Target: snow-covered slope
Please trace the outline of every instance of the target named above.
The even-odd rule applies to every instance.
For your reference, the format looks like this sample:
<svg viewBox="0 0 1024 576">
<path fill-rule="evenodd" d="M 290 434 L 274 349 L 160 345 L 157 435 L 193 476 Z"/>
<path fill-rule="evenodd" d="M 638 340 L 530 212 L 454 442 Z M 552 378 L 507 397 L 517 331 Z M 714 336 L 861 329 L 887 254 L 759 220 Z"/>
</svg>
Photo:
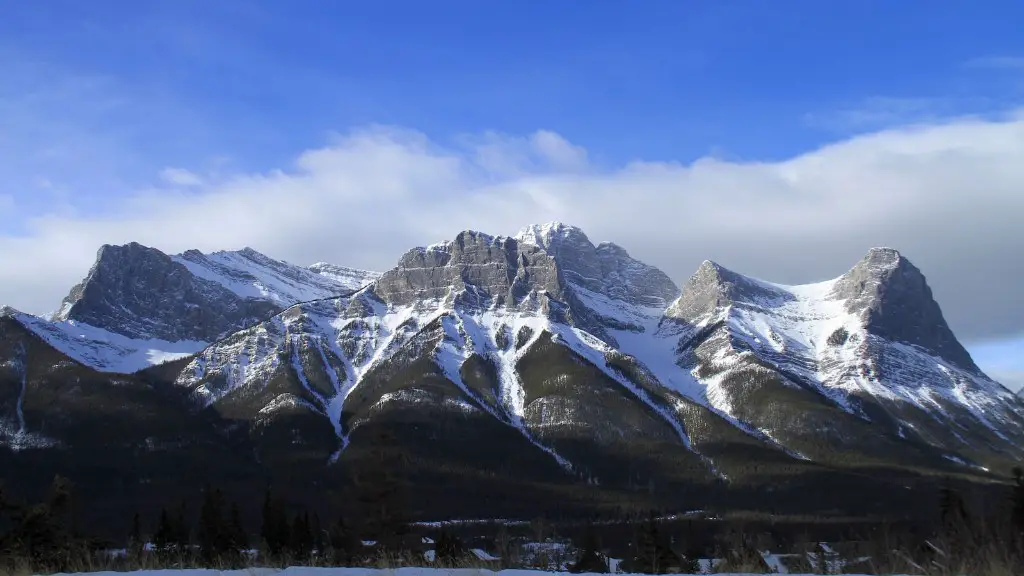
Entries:
<svg viewBox="0 0 1024 576">
<path fill-rule="evenodd" d="M 573 259 L 561 265 L 544 247 L 468 231 L 452 241 L 410 251 L 396 268 L 356 295 L 299 304 L 258 325 L 235 334 L 203 351 L 183 370 L 177 382 L 204 405 L 250 404 L 255 397 L 266 404 L 256 419 L 270 419 L 278 409 L 290 414 L 299 406 L 329 419 L 339 438 L 338 447 L 346 446 L 354 429 L 391 402 L 442 404 L 457 411 L 484 414 L 515 430 L 565 468 L 573 465 L 538 437 L 575 422 L 572 410 L 567 413 L 562 400 L 550 397 L 531 400 L 517 366 L 546 338 L 570 350 L 577 360 L 599 367 L 607 380 L 621 387 L 673 435 L 677 444 L 689 443 L 677 417 L 659 408 L 639 387 L 608 366 L 605 357 L 615 349 L 593 334 L 604 327 L 633 325 L 634 320 L 614 310 L 588 305 L 583 298 L 621 302 L 628 308 L 638 308 L 637 302 L 668 302 L 678 289 L 662 274 L 633 260 L 620 249 L 609 255 L 606 249 L 592 245 L 578 229 L 563 226 L 562 237 L 573 243 Z M 380 373 L 418 358 L 427 358 L 460 393 L 439 399 L 413 386 L 353 400 L 352 393 L 382 379 Z M 589 266 L 593 278 L 607 273 L 620 281 L 606 284 L 604 291 L 628 295 L 624 301 L 586 289 L 573 282 Z M 270 383 L 289 379 L 300 384 L 293 388 L 277 386 L 269 395 Z M 484 385 L 469 366 L 479 366 Z"/>
<path fill-rule="evenodd" d="M 326 298 L 359 289 L 379 277 L 378 273 L 319 263 L 305 268 L 272 259 L 250 248 L 237 251 L 221 251 L 206 255 L 193 249 L 171 259 L 182 264 L 195 276 L 217 283 L 243 298 L 268 300 L 285 307 L 298 302 Z"/>
<path fill-rule="evenodd" d="M 320 263 L 306 268 L 275 260 L 248 248 L 235 252 L 217 252 L 207 255 L 194 250 L 170 257 L 157 250 L 133 243 L 123 246 L 104 246 L 98 251 L 97 260 L 85 279 L 71 290 L 58 312 L 50 321 L 18 312 L 16 319 L 72 359 L 103 372 L 131 373 L 156 364 L 194 354 L 221 337 L 254 324 L 295 303 L 349 293 L 373 281 L 380 274 Z"/>
<path fill-rule="evenodd" d="M 848 415 L 872 424 L 881 433 L 888 424 L 899 439 L 911 438 L 946 451 L 979 448 L 1020 452 L 1024 408 L 1009 391 L 983 374 L 951 334 L 919 271 L 893 249 L 874 249 L 850 271 L 834 280 L 806 285 L 784 286 L 746 277 L 706 261 L 688 283 L 681 297 L 669 307 L 657 336 L 669 339 L 679 365 L 686 366 L 704 390 L 704 398 L 712 408 L 737 420 L 750 421 L 767 434 L 777 436 L 794 433 L 795 422 L 774 418 L 749 401 L 755 373 L 796 390 L 810 391 Z M 672 379 L 671 368 L 662 373 L 665 380 Z M 951 447 L 945 434 L 956 440 Z"/>
<path fill-rule="evenodd" d="M 629 257 L 623 249 L 610 244 L 593 245 L 578 228 L 556 223 L 532 226 L 509 238 L 466 231 L 451 241 L 409 251 L 397 266 L 357 295 L 297 305 L 202 352 L 177 380 L 209 405 L 231 395 L 259 390 L 280 370 L 292 371 L 307 391 L 306 404 L 331 421 L 344 445 L 354 419 L 346 420 L 346 400 L 370 372 L 396 355 L 426 354 L 469 399 L 464 409 L 487 412 L 536 441 L 544 427 L 574 416 L 551 410 L 550 399 L 528 400 L 518 365 L 542 337 L 549 337 L 598 370 L 675 430 L 679 441 L 695 452 L 688 427 L 704 425 L 695 419 L 719 418 L 750 438 L 797 458 L 815 458 L 797 417 L 788 421 L 776 405 L 789 389 L 820 408 L 841 441 L 859 442 L 865 433 L 885 437 L 885 444 L 905 442 L 908 450 L 940 450 L 951 460 L 974 466 L 978 455 L 966 449 L 1019 450 L 1024 411 L 1014 396 L 980 372 L 949 332 L 919 272 L 894 250 L 873 250 L 853 270 L 834 280 L 808 285 L 784 286 L 742 276 L 710 262 L 703 264 L 681 293 L 664 274 Z M 467 384 L 464 375 L 473 358 L 483 358 L 497 375 L 496 402 L 488 402 Z M 282 394 L 266 407 L 266 414 L 302 399 Z M 636 363 L 639 372 L 625 374 L 615 359 Z M 765 401 L 749 402 L 753 393 L 762 394 Z M 310 383 L 313 371 L 320 375 L 321 384 Z"/>
<path fill-rule="evenodd" d="M 921 272 L 893 249 L 873 249 L 845 275 L 824 282 L 790 287 L 747 277 L 706 261 L 680 290 L 666 275 L 610 243 L 593 244 L 580 229 L 558 223 L 531 226 L 509 237 L 465 231 L 453 240 L 410 250 L 391 271 L 379 274 L 320 264 L 301 269 L 249 250 L 169 256 L 142 246 L 105 247 L 86 280 L 71 292 L 59 317 L 52 322 L 9 311 L 12 317 L 71 358 L 101 371 L 130 372 L 167 360 L 196 355 L 175 380 L 201 404 L 266 423 L 281 414 L 311 413 L 327 421 L 340 449 L 348 445 L 353 431 L 391 403 L 426 403 L 489 418 L 513 429 L 565 467 L 578 466 L 556 448 L 554 440 L 570 428 L 605 439 L 614 437 L 673 442 L 697 458 L 712 476 L 726 477 L 717 460 L 722 443 L 737 442 L 798 460 L 829 460 L 848 448 L 862 462 L 898 461 L 912 466 L 961 465 L 980 470 L 1003 458 L 1020 456 L 1024 438 L 1024 403 L 980 371 L 946 325 Z M 398 383 L 434 372 L 455 392 Z M 595 415 L 609 409 L 629 418 L 598 423 Z"/>
<path fill-rule="evenodd" d="M 56 349 L 78 362 L 103 372 L 132 373 L 147 367 L 195 354 L 207 346 L 207 342 L 186 340 L 173 342 L 157 339 L 144 339 L 132 338 L 72 320 L 52 321 L 8 309 L 8 314 Z"/>
</svg>

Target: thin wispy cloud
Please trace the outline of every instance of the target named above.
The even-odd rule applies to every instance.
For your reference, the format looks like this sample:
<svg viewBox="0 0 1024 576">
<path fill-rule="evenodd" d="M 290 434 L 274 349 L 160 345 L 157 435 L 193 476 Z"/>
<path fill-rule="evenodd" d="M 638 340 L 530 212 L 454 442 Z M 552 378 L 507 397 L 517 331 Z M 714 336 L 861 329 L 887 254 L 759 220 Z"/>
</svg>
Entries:
<svg viewBox="0 0 1024 576">
<path fill-rule="evenodd" d="M 186 187 L 199 186 L 203 184 L 204 180 L 198 175 L 188 170 L 179 168 L 165 168 L 159 172 L 160 179 L 168 184 L 178 186 Z"/>
</svg>

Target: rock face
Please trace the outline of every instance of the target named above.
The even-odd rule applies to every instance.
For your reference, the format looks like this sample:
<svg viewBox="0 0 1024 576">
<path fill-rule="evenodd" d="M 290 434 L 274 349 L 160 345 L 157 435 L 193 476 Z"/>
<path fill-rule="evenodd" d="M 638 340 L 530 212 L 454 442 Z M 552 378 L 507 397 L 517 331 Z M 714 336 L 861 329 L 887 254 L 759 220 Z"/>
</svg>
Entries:
<svg viewBox="0 0 1024 576">
<path fill-rule="evenodd" d="M 132 243 L 122 247 L 105 245 L 99 250 L 96 262 L 82 283 L 74 287 L 65 299 L 55 321 L 71 320 L 106 329 L 112 332 L 133 338 L 156 338 L 168 341 L 191 340 L 212 341 L 224 334 L 260 320 L 280 310 L 280 305 L 265 300 L 247 299 L 216 282 L 195 276 L 186 266 L 157 250 Z"/>
<path fill-rule="evenodd" d="M 667 303 L 678 296 L 679 289 L 666 274 L 656 268 L 631 258 L 624 248 L 609 242 L 604 242 L 595 247 L 580 228 L 558 223 L 529 226 L 514 236 L 520 243 L 539 247 L 558 263 L 564 281 L 596 293 L 637 306 L 664 308 Z"/>
<path fill-rule="evenodd" d="M 867 328 L 873 334 L 885 339 L 916 345 L 966 370 L 979 374 L 979 369 L 948 327 L 921 271 L 895 250 L 875 248 L 869 251 L 866 256 L 836 282 L 834 298 L 847 301 L 847 310 L 853 313 L 867 312 Z"/>
<path fill-rule="evenodd" d="M 988 478 L 1024 455 L 1024 402 L 982 374 L 949 330 L 921 272 L 892 249 L 875 249 L 840 278 L 815 284 L 784 286 L 745 276 L 706 261 L 680 290 L 666 275 L 610 243 L 594 245 L 580 229 L 557 223 L 528 227 L 510 238 L 465 231 L 452 240 L 407 252 L 393 269 L 378 277 L 324 264 L 301 270 L 249 251 L 169 257 L 142 247 L 105 248 L 88 279 L 69 296 L 62 321 L 99 323 L 123 333 L 170 338 L 223 336 L 197 353 L 124 380 L 127 385 L 163 391 L 195 426 L 222 440 L 209 440 L 214 455 L 222 442 L 242 447 L 240 468 L 285 475 L 299 486 L 343 484 L 380 454 L 382 437 L 401 455 L 422 515 L 521 516 L 523 493 L 537 506 L 592 511 L 596 502 L 690 509 L 729 508 L 880 513 L 902 505 L 902 487 L 919 479 L 921 471 Z M 13 423 L 15 390 L 30 409 L 17 428 L 59 446 L 68 443 L 65 429 L 48 425 L 40 390 L 68 375 L 44 369 L 61 356 L 48 332 L 16 312 L 6 311 L 12 341 L 0 359 L 0 416 Z M 212 309 L 204 321 L 181 319 L 192 307 Z M 370 284 L 334 294 L 339 278 Z M 79 371 L 98 383 L 104 379 L 80 365 Z M 755 487 L 772 486 L 771 500 Z"/>
<path fill-rule="evenodd" d="M 66 296 L 58 313 L 49 321 L 11 311 L 19 321 L 51 345 L 78 362 L 104 372 L 132 373 L 147 367 L 193 354 L 217 339 L 264 320 L 295 303 L 350 293 L 374 281 L 380 274 L 322 263 L 305 268 L 272 259 L 248 248 L 235 252 L 216 252 L 209 255 L 193 250 L 171 257 L 155 249 L 134 243 L 123 246 L 103 246 L 86 278 Z"/>
<path fill-rule="evenodd" d="M 737 422 L 758 429 L 795 453 L 817 461 L 914 462 L 917 466 L 938 467 L 943 459 L 981 468 L 996 466 L 1001 454 L 1021 452 L 1022 407 L 1005 389 L 982 374 L 948 328 L 921 272 L 893 249 L 873 249 L 847 273 L 831 281 L 799 286 L 784 286 L 749 278 L 706 261 L 687 283 L 680 298 L 665 311 L 670 323 L 662 335 L 676 343 L 677 363 L 691 370 L 711 408 Z"/>
<path fill-rule="evenodd" d="M 514 238 L 494 237 L 478 232 L 467 231 L 459 234 L 455 240 L 409 251 L 400 260 L 397 267 L 385 273 L 374 286 L 374 292 L 386 303 L 402 306 L 422 301 L 441 300 L 453 294 L 464 296 L 466 304 L 479 304 L 492 300 L 499 305 L 519 305 L 531 292 L 546 291 L 554 295 L 560 295 L 562 291 L 561 279 L 554 258 L 534 246 L 521 246 Z"/>
</svg>

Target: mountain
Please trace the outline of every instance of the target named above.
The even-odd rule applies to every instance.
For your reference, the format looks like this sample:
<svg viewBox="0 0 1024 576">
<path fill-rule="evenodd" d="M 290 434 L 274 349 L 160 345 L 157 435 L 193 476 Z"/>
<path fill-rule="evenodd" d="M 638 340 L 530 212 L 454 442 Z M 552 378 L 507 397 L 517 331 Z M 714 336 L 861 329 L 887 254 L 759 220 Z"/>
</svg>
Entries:
<svg viewBox="0 0 1024 576">
<path fill-rule="evenodd" d="M 63 353 L 83 364 L 105 372 L 132 373 L 155 364 L 194 354 L 219 338 L 260 321 L 296 303 L 350 292 L 372 282 L 380 274 L 318 263 L 308 269 L 272 259 L 248 248 L 235 252 L 217 252 L 207 255 L 193 249 L 174 257 L 136 243 L 119 246 L 103 245 L 85 279 L 71 290 L 58 311 L 50 320 L 12 312 L 19 321 Z"/>
<path fill-rule="evenodd" d="M 127 427 L 122 440 L 162 446 L 184 462 L 195 451 L 207 478 L 215 477 L 245 493 L 272 482 L 317 505 L 347 506 L 366 468 L 384 466 L 383 453 L 395 457 L 392 471 L 405 487 L 411 514 L 425 518 L 519 516 L 559 510 L 566 515 L 649 507 L 872 515 L 929 506 L 930 492 L 905 493 L 906 486 L 934 486 L 937 478 L 952 474 L 984 485 L 1000 479 L 1024 454 L 1024 402 L 981 372 L 947 326 L 922 273 L 894 249 L 873 249 L 847 273 L 827 282 L 789 287 L 755 279 L 706 261 L 680 289 L 668 276 L 612 243 L 593 244 L 579 228 L 555 223 L 530 226 L 510 238 L 466 231 L 450 241 L 411 250 L 380 276 L 320 264 L 304 270 L 249 252 L 167 256 L 141 246 L 105 247 L 83 284 L 73 289 L 53 325 L 8 310 L 1 317 L 0 411 L 10 462 L 34 459 L 40 470 L 69 470 L 66 460 L 45 455 L 101 450 L 89 433 L 71 436 L 53 414 L 98 425 L 128 409 L 167 415 L 157 430 L 148 423 Z M 92 326 L 135 342 L 148 337 L 196 344 L 194 355 L 119 377 L 53 343 L 46 326 Z M 75 395 L 51 396 L 71 379 L 92 382 L 88 398 L 134 396 L 104 413 L 79 407 Z M 186 489 L 144 469 L 138 473 L 164 487 L 137 493 L 146 503 Z"/>
</svg>

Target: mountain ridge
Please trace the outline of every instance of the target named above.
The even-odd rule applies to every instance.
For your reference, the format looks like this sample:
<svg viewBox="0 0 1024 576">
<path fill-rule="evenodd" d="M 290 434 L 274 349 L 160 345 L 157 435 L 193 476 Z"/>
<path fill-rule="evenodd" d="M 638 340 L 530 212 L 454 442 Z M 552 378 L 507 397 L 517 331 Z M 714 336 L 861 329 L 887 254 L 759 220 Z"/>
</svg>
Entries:
<svg viewBox="0 0 1024 576">
<path fill-rule="evenodd" d="M 309 269 L 274 260 L 248 247 L 238 251 L 219 251 L 207 255 L 193 249 L 174 256 L 134 242 L 122 246 L 104 245 L 97 251 L 97 259 L 82 282 L 73 287 L 57 312 L 47 319 L 10 310 L 27 326 L 56 347 L 89 367 L 113 373 L 132 373 L 161 362 L 193 354 L 234 331 L 263 320 L 295 302 L 349 292 L 376 279 L 378 273 L 320 263 Z"/>
<path fill-rule="evenodd" d="M 168 430 L 195 427 L 207 455 L 225 449 L 252 474 L 276 476 L 280 482 L 345 483 L 374 457 L 381 437 L 391 437 L 411 467 L 402 472 L 424 501 L 453 502 L 445 483 L 483 492 L 477 506 L 501 511 L 500 501 L 521 490 L 538 490 L 539 503 L 573 486 L 572 506 L 593 507 L 593 501 L 655 503 L 659 506 L 762 506 L 752 495 L 770 485 L 794 496 L 827 482 L 892 487 L 936 475 L 955 474 L 990 483 L 1024 455 L 1024 402 L 979 371 L 948 329 L 922 273 L 894 249 L 872 249 L 846 273 L 825 282 L 788 286 L 750 278 L 707 260 L 680 289 L 668 276 L 611 243 L 593 244 L 581 229 L 553 222 L 503 237 L 465 230 L 451 240 L 408 250 L 392 269 L 339 294 L 284 304 L 288 298 L 324 295 L 322 280 L 300 286 L 288 280 L 325 272 L 348 278 L 344 268 L 321 264 L 301 272 L 253 252 L 178 255 L 199 272 L 170 257 L 141 250 L 145 258 L 124 261 L 123 278 L 92 280 L 96 306 L 136 299 L 135 290 L 149 290 L 157 271 L 175 270 L 184 280 L 163 285 L 153 313 L 138 305 L 139 319 L 127 331 L 170 316 L 166 329 L 182 333 L 174 312 L 192 285 L 219 296 L 229 287 L 274 304 L 264 317 L 238 325 L 165 363 L 127 376 L 98 371 L 87 362 L 68 363 L 59 325 L 5 309 L 2 315 L 22 328 L 0 326 L 0 363 L 22 362 L 27 369 L 0 371 L 0 430 L 11 446 L 11 425 L 52 442 L 47 447 L 16 444 L 15 459 L 88 450 L 54 421 L 55 411 L 76 416 L 75 395 L 45 401 L 70 378 L 92 381 L 91 399 L 136 390 L 146 411 L 183 410 L 166 419 Z M 866 508 L 881 505 L 877 493 L 862 501 L 822 495 L 816 506 Z M 204 301 L 214 318 L 237 300 L 227 297 Z M 145 441 L 173 445 L 172 435 L 150 430 Z M 475 477 L 504 479 L 496 484 L 465 484 Z M 76 415 L 89 423 L 99 415 Z M 84 326 L 73 317 L 59 322 Z"/>
</svg>

